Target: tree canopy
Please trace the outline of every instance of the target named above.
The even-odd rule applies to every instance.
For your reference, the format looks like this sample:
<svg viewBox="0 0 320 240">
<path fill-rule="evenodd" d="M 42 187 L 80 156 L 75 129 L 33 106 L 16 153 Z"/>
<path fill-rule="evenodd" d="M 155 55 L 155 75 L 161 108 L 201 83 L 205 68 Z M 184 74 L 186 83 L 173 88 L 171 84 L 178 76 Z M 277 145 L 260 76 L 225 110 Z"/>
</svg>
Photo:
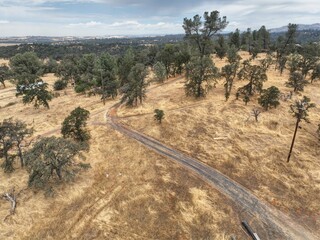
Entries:
<svg viewBox="0 0 320 240">
<path fill-rule="evenodd" d="M 38 82 L 40 81 L 40 77 L 42 74 L 42 63 L 35 53 L 31 52 L 25 52 L 27 53 L 20 54 L 20 53 L 11 58 L 9 64 L 12 74 L 13 79 L 15 79 L 19 85 L 27 85 Z"/>
<path fill-rule="evenodd" d="M 29 173 L 29 186 L 37 188 L 44 189 L 50 191 L 53 184 L 56 182 L 66 180 L 64 181 L 72 180 L 81 169 L 90 167 L 90 164 L 76 163 L 75 158 L 80 152 L 82 150 L 81 145 L 68 139 L 58 138 L 53 136 L 53 137 L 42 138 L 41 140 L 34 144 L 33 148 L 26 152 L 25 156 L 26 164 L 27 169 Z"/>
<path fill-rule="evenodd" d="M 262 90 L 262 94 L 261 95 L 258 99 L 258 103 L 266 110 L 267 110 L 271 107 L 275 107 L 275 108 L 280 104 L 279 100 L 280 96 L 280 91 L 277 87 L 273 86 L 272 86 L 267 89 Z"/>
<path fill-rule="evenodd" d="M 90 112 L 87 110 L 80 107 L 78 107 L 71 111 L 70 115 L 65 118 L 62 124 L 61 133 L 62 134 L 64 138 L 70 138 L 74 140 L 82 142 L 85 141 L 89 140 L 90 136 L 89 132 L 86 128 L 87 122 L 88 117 L 89 119 Z"/>
<path fill-rule="evenodd" d="M 132 67 L 132 68 L 128 76 L 128 78 L 129 82 L 124 85 L 121 89 L 122 93 L 123 93 L 121 101 L 123 104 L 124 102 L 129 106 L 137 106 L 138 102 L 142 103 L 144 98 L 146 97 L 146 86 L 147 88 L 148 84 L 150 83 L 146 82 L 146 77 L 148 73 L 148 72 L 146 68 L 143 64 L 139 63 Z"/>
<path fill-rule="evenodd" d="M 10 79 L 11 76 L 9 68 L 7 65 L 2 64 L 1 66 L 0 64 L 0 82 L 3 86 L 4 88 L 6 87 L 5 82 L 5 81 Z"/>
<path fill-rule="evenodd" d="M 225 16 L 221 18 L 218 11 L 213 11 L 211 12 L 205 12 L 203 16 L 203 22 L 199 15 L 195 15 L 192 19 L 184 18 L 183 27 L 185 31 L 185 38 L 195 45 L 198 51 L 197 51 L 200 56 L 203 56 L 209 54 L 208 50 L 209 50 L 208 46 L 212 43 L 212 37 L 218 32 L 224 29 L 228 24 L 227 20 Z"/>
</svg>

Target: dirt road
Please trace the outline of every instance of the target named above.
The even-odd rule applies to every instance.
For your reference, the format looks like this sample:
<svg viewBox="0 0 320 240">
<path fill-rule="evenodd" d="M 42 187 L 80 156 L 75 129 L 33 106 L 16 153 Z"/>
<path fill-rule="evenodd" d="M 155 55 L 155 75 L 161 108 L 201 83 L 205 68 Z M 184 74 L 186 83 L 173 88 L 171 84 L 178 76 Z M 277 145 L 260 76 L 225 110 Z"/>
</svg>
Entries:
<svg viewBox="0 0 320 240">
<path fill-rule="evenodd" d="M 111 109 L 107 115 L 107 122 L 116 130 L 131 138 L 136 140 L 150 149 L 179 163 L 189 170 L 198 175 L 204 180 L 236 203 L 242 210 L 255 217 L 255 221 L 259 221 L 265 230 L 268 239 L 290 239 L 295 240 L 318 239 L 319 236 L 315 236 L 309 231 L 297 223 L 292 219 L 283 213 L 266 203 L 260 200 L 247 189 L 218 171 L 183 153 L 171 148 L 152 138 L 129 128 L 119 122 L 116 116 L 116 106 Z"/>
</svg>

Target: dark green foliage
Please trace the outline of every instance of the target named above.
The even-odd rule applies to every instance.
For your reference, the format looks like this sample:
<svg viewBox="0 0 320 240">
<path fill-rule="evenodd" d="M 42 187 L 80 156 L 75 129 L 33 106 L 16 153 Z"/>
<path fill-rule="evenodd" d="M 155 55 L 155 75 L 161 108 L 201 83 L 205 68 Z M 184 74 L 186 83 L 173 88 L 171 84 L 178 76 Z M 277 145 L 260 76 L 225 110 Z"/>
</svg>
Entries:
<svg viewBox="0 0 320 240">
<path fill-rule="evenodd" d="M 175 77 L 176 74 L 182 74 L 186 64 L 190 61 L 191 56 L 189 52 L 189 48 L 187 44 L 179 44 L 177 47 L 177 51 L 175 51 L 174 56 L 174 61 L 172 73 Z"/>
<path fill-rule="evenodd" d="M 286 65 L 287 60 L 287 56 L 295 51 L 295 46 L 297 34 L 297 29 L 298 25 L 289 23 L 287 33 L 286 31 L 285 37 L 279 37 L 278 40 L 276 52 L 277 52 L 276 60 L 277 64 L 277 65 L 278 70 L 279 68 L 281 75 Z"/>
<path fill-rule="evenodd" d="M 45 64 L 43 66 L 43 73 L 56 73 L 58 66 L 58 65 L 57 61 L 51 58 L 49 58 L 46 62 L 45 60 Z"/>
<path fill-rule="evenodd" d="M 22 149 L 22 142 L 28 137 L 32 135 L 33 131 L 32 129 L 28 128 L 26 124 L 18 120 L 14 121 L 11 119 L 5 119 L 0 125 L 0 157 L 5 159 L 1 165 L 5 172 L 11 172 L 14 170 L 13 163 L 16 157 L 19 157 L 22 168 L 24 165 L 24 159 Z"/>
<path fill-rule="evenodd" d="M 120 88 L 129 82 L 128 76 L 132 67 L 136 64 L 135 57 L 135 55 L 132 48 L 128 48 L 124 55 L 118 59 L 118 76 L 119 74 Z"/>
<path fill-rule="evenodd" d="M 318 80 L 319 78 L 320 80 L 320 63 L 319 63 L 315 65 L 311 75 L 311 83 L 314 81 Z"/>
<path fill-rule="evenodd" d="M 80 78 L 78 66 L 79 58 L 73 55 L 69 55 L 65 56 L 57 67 L 55 75 L 67 82 L 69 82 L 73 85 L 76 83 L 74 82 L 78 82 Z"/>
<path fill-rule="evenodd" d="M 293 91 L 296 92 L 302 91 L 304 90 L 304 86 L 308 84 L 308 81 L 305 80 L 303 76 L 300 72 L 294 72 L 290 74 L 289 80 L 285 83 L 287 87 L 289 87 L 293 88 Z"/>
<path fill-rule="evenodd" d="M 270 33 L 267 31 L 265 26 L 262 26 L 258 31 L 258 40 L 262 50 L 264 51 L 268 51 L 269 50 L 270 38 Z"/>
<path fill-rule="evenodd" d="M 14 80 L 17 80 L 17 96 L 23 95 L 23 103 L 26 104 L 34 102 L 34 107 L 37 108 L 41 105 L 49 109 L 48 101 L 52 100 L 52 96 L 48 90 L 47 92 L 47 84 L 42 82 L 40 78 L 42 71 L 42 64 L 39 59 L 33 52 L 28 52 L 23 54 L 18 54 L 10 59 L 10 65 Z"/>
<path fill-rule="evenodd" d="M 26 123 L 25 123 L 21 121 L 17 120 L 13 122 L 12 121 L 12 125 L 11 130 L 13 134 L 13 138 L 17 151 L 17 156 L 19 157 L 21 166 L 23 168 L 25 163 L 22 149 L 23 145 L 26 147 L 27 143 L 25 142 L 24 142 L 27 137 L 29 137 L 33 134 L 33 130 L 32 128 L 28 128 Z"/>
<path fill-rule="evenodd" d="M 154 78 L 155 81 L 161 83 L 166 79 L 167 75 L 166 69 L 165 65 L 161 62 L 156 62 L 154 66 L 153 65 L 154 73 L 155 77 Z"/>
<path fill-rule="evenodd" d="M 63 80 L 59 80 L 55 81 L 53 88 L 54 86 L 54 90 L 58 91 L 61 90 L 65 89 L 67 86 L 67 82 Z"/>
<path fill-rule="evenodd" d="M 246 45 L 245 49 L 250 53 L 248 54 L 252 54 L 252 50 L 253 38 L 251 30 L 251 28 L 247 28 L 247 31 L 245 33 L 245 39 Z"/>
<path fill-rule="evenodd" d="M 91 165 L 87 164 L 75 163 L 75 158 L 79 153 L 82 149 L 80 144 L 67 139 L 60 138 L 54 137 L 48 137 L 42 139 L 34 144 L 33 148 L 31 149 L 25 154 L 26 166 L 29 173 L 29 186 L 50 191 L 56 181 L 57 182 L 66 181 L 71 180 L 78 174 L 81 169 L 87 168 Z"/>
<path fill-rule="evenodd" d="M 128 76 L 128 78 L 129 82 L 124 85 L 121 89 L 121 91 L 123 94 L 121 101 L 123 104 L 124 102 L 129 106 L 137 106 L 139 100 L 140 104 L 141 104 L 143 100 L 146 96 L 146 89 L 148 85 L 148 84 L 145 79 L 148 73 L 146 68 L 143 64 L 137 63 L 131 70 Z"/>
<path fill-rule="evenodd" d="M 211 38 L 218 32 L 222 30 L 226 27 L 228 23 L 225 16 L 221 18 L 218 11 L 212 11 L 211 13 L 205 12 L 203 16 L 203 22 L 199 15 L 195 15 L 192 19 L 184 18 L 183 27 L 185 31 L 185 38 L 189 40 L 196 48 L 199 55 L 202 56 L 207 55 L 211 53 L 209 47 L 212 43 Z"/>
<path fill-rule="evenodd" d="M 77 83 L 75 84 L 85 83 L 89 85 L 92 85 L 93 83 L 94 74 L 96 55 L 94 54 L 84 54 L 80 59 L 78 63 L 78 71 L 80 76 L 80 80 L 75 82 Z"/>
<path fill-rule="evenodd" d="M 234 46 L 237 50 L 239 50 L 241 45 L 240 32 L 240 30 L 238 29 L 236 29 L 235 32 L 231 32 L 229 35 L 229 44 L 230 46 Z"/>
<path fill-rule="evenodd" d="M 278 88 L 274 86 L 272 86 L 267 89 L 263 90 L 261 95 L 258 99 L 258 103 L 266 110 L 267 110 L 271 107 L 275 107 L 275 108 L 280 104 L 279 100 L 280 96 L 280 92 Z"/>
<path fill-rule="evenodd" d="M 161 124 L 162 121 L 164 117 L 164 111 L 159 109 L 155 109 L 154 112 L 155 113 L 154 116 L 155 120 L 159 123 Z"/>
<path fill-rule="evenodd" d="M 49 104 L 48 102 L 52 100 L 53 97 L 51 93 L 47 90 L 48 84 L 44 82 L 40 82 L 32 84 L 26 85 L 25 84 L 25 88 L 21 91 L 20 92 L 17 88 L 18 94 L 17 92 L 16 96 L 23 95 L 23 102 L 24 104 L 28 104 L 34 102 L 34 106 L 37 110 L 41 105 L 49 109 Z M 17 87 L 18 88 L 22 85 Z"/>
<path fill-rule="evenodd" d="M 238 64 L 241 59 L 240 54 L 239 56 L 238 51 L 234 45 L 233 45 L 228 49 L 227 54 L 227 56 L 228 62 L 232 64 L 234 63 Z"/>
<path fill-rule="evenodd" d="M 85 92 L 90 90 L 95 84 L 94 79 L 95 75 L 94 70 L 95 70 L 95 66 L 96 56 L 93 54 L 85 54 L 77 61 L 77 65 L 72 67 L 73 68 L 71 73 L 76 75 L 72 77 L 74 77 L 75 91 L 78 93 L 85 93 Z"/>
<path fill-rule="evenodd" d="M 41 59 L 52 58 L 56 60 L 62 60 L 65 56 L 70 55 L 80 56 L 84 54 L 94 53 L 98 55 L 103 52 L 107 52 L 112 55 L 122 55 L 129 46 L 138 51 L 148 48 L 150 51 L 147 55 L 150 61 L 154 60 L 156 47 L 165 43 L 183 41 L 183 34 L 178 35 L 170 35 L 151 37 L 142 37 L 120 38 L 88 39 L 73 41 L 64 41 L 64 44 L 58 44 L 48 39 L 43 39 L 45 43 L 36 43 L 30 44 L 30 42 L 39 41 L 38 37 L 31 37 L 20 42 L 23 43 L 12 46 L 0 46 L 0 55 L 3 58 L 10 58 L 16 54 L 31 51 L 36 53 Z M 148 65 L 150 66 L 154 64 L 154 62 L 149 62 Z"/>
<path fill-rule="evenodd" d="M 295 103 L 291 105 L 290 106 L 290 111 L 294 117 L 298 119 L 299 121 L 303 120 L 307 122 L 309 122 L 308 116 L 308 112 L 310 108 L 314 108 L 315 106 L 315 104 L 314 103 L 310 103 L 311 99 L 305 96 L 302 96 L 304 97 L 300 100 L 295 101 Z"/>
<path fill-rule="evenodd" d="M 299 63 L 299 67 L 301 68 L 301 72 L 304 77 L 306 78 L 308 74 L 311 70 L 315 69 L 317 64 L 320 59 L 320 45 L 315 43 L 304 44 L 300 49 L 299 47 L 299 54 L 301 55 L 301 59 Z"/>
<path fill-rule="evenodd" d="M 209 56 L 202 57 L 195 57 L 191 58 L 191 60 L 187 65 L 187 69 L 186 76 L 187 80 L 185 86 L 186 96 L 192 96 L 197 98 L 201 97 L 205 97 L 205 96 L 210 88 L 215 85 L 219 76 L 218 69 L 217 69 Z"/>
<path fill-rule="evenodd" d="M 14 171 L 13 163 L 15 158 L 15 154 L 10 154 L 10 150 L 14 147 L 14 138 L 12 128 L 13 128 L 13 124 L 11 120 L 12 119 L 7 119 L 0 123 L 0 157 L 4 159 L 4 160 L 1 164 L 1 168 L 3 168 L 5 173 L 9 173 Z"/>
<path fill-rule="evenodd" d="M 89 119 L 90 112 L 80 107 L 78 107 L 72 111 L 68 117 L 66 117 L 62 124 L 61 134 L 62 134 L 64 138 L 70 138 L 81 142 L 89 140 L 90 136 L 89 132 L 86 128 L 87 122 L 88 117 Z"/>
<path fill-rule="evenodd" d="M 222 69 L 221 74 L 225 79 L 224 87 L 225 89 L 225 95 L 226 101 L 228 100 L 233 86 L 233 82 L 236 76 L 237 72 L 239 66 L 238 63 L 230 63 L 232 64 L 225 65 Z"/>
<path fill-rule="evenodd" d="M 27 85 L 38 82 L 39 78 L 42 74 L 42 64 L 41 62 L 35 53 L 31 52 L 27 52 L 23 54 L 18 54 L 11 58 L 9 64 L 11 69 L 12 75 L 12 77 L 16 80 L 19 85 Z"/>
<path fill-rule="evenodd" d="M 249 61 L 248 60 L 243 63 L 243 67 L 242 68 L 238 73 L 238 78 L 241 80 L 246 80 L 250 81 L 244 86 L 239 88 L 237 94 L 238 97 L 243 95 L 243 100 L 244 100 L 246 104 L 248 102 L 250 97 L 256 92 L 261 92 L 263 87 L 263 82 L 267 81 L 267 76 L 266 71 L 263 67 L 256 65 L 251 65 Z"/>
<path fill-rule="evenodd" d="M 98 92 L 101 96 L 102 101 L 105 102 L 106 99 L 111 97 L 113 99 L 117 96 L 118 92 L 117 90 L 119 85 L 119 83 L 117 79 L 117 68 L 115 59 L 109 54 L 107 53 L 103 53 L 98 59 L 95 67 L 95 71 L 96 87 L 98 87 Z"/>
<path fill-rule="evenodd" d="M 3 64 L 4 65 L 0 65 L 0 82 L 3 86 L 5 89 L 6 85 L 5 87 L 5 81 L 10 79 L 11 75 L 10 72 L 9 67 Z"/>
<path fill-rule="evenodd" d="M 151 46 L 144 46 L 140 49 L 136 51 L 135 52 L 135 62 L 138 62 L 143 64 L 146 66 L 151 66 L 155 64 L 156 60 L 156 56 L 159 50 L 159 46 L 157 45 L 152 44 Z"/>
<path fill-rule="evenodd" d="M 248 94 L 246 94 L 243 96 L 243 100 L 245 103 L 246 106 L 247 104 L 250 100 L 250 98 Z"/>
<path fill-rule="evenodd" d="M 178 46 L 173 44 L 166 44 L 163 49 L 160 50 L 157 55 L 156 59 L 160 62 L 165 66 L 166 78 L 169 78 L 170 76 L 175 74 L 174 68 L 175 64 L 175 54 L 178 50 L 179 52 Z"/>
<path fill-rule="evenodd" d="M 91 87 L 85 83 L 79 83 L 81 84 L 77 84 L 74 89 L 76 93 L 84 93 L 90 89 Z"/>
<path fill-rule="evenodd" d="M 216 54 L 220 59 L 222 59 L 226 56 L 228 48 L 228 47 L 226 43 L 223 35 L 219 35 L 217 42 L 217 44 L 215 48 Z"/>
<path fill-rule="evenodd" d="M 273 64 L 273 60 L 271 55 L 268 54 L 265 59 L 260 60 L 261 66 L 261 67 L 267 71 L 272 64 Z"/>
<path fill-rule="evenodd" d="M 291 74 L 295 72 L 300 71 L 300 68 L 302 60 L 302 56 L 298 54 L 291 54 L 288 58 L 288 65 L 290 73 Z"/>
</svg>

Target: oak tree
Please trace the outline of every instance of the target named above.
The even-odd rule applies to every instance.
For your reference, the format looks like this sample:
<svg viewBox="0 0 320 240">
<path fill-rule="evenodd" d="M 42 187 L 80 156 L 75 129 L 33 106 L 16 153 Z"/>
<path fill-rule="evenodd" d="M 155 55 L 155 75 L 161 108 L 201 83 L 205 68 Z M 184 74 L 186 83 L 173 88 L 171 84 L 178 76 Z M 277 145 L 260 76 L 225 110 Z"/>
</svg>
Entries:
<svg viewBox="0 0 320 240">
<path fill-rule="evenodd" d="M 258 99 L 258 103 L 267 111 L 270 107 L 275 107 L 275 108 L 280 104 L 279 100 L 280 96 L 280 91 L 277 87 L 273 86 L 269 87 L 269 88 L 262 90 L 262 94 L 261 95 Z"/>
<path fill-rule="evenodd" d="M 34 144 L 34 145 L 25 155 L 26 166 L 29 173 L 29 178 L 28 182 L 29 186 L 45 190 L 50 193 L 55 183 L 63 181 L 70 181 L 83 169 L 90 167 L 90 165 L 75 161 L 76 156 L 83 150 L 80 144 L 68 139 L 53 137 L 43 138 Z"/>
<path fill-rule="evenodd" d="M 80 107 L 78 107 L 71 111 L 70 115 L 65 118 L 62 124 L 61 133 L 62 134 L 64 138 L 70 138 L 77 141 L 83 142 L 89 140 L 90 136 L 89 132 L 86 128 L 88 117 L 89 119 L 90 112 L 87 110 Z"/>
</svg>

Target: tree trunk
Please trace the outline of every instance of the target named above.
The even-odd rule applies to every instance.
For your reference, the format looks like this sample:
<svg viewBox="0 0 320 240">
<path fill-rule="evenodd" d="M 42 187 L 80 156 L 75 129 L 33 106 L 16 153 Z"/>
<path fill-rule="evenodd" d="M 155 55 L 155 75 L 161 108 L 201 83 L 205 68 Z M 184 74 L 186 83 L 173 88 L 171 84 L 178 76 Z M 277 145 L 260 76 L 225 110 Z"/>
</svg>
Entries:
<svg viewBox="0 0 320 240">
<path fill-rule="evenodd" d="M 24 161 L 22 153 L 20 144 L 18 144 L 18 155 L 20 159 L 21 166 L 23 169 L 24 165 Z"/>
<path fill-rule="evenodd" d="M 290 160 L 290 159 L 293 148 L 296 136 L 297 131 L 299 126 L 300 118 L 298 118 L 296 124 L 294 133 L 291 145 L 288 156 L 287 160 L 287 164 Z"/>
<path fill-rule="evenodd" d="M 61 169 L 59 168 L 57 169 L 56 170 L 56 171 L 57 176 L 58 174 L 59 180 L 62 180 Z"/>
</svg>

